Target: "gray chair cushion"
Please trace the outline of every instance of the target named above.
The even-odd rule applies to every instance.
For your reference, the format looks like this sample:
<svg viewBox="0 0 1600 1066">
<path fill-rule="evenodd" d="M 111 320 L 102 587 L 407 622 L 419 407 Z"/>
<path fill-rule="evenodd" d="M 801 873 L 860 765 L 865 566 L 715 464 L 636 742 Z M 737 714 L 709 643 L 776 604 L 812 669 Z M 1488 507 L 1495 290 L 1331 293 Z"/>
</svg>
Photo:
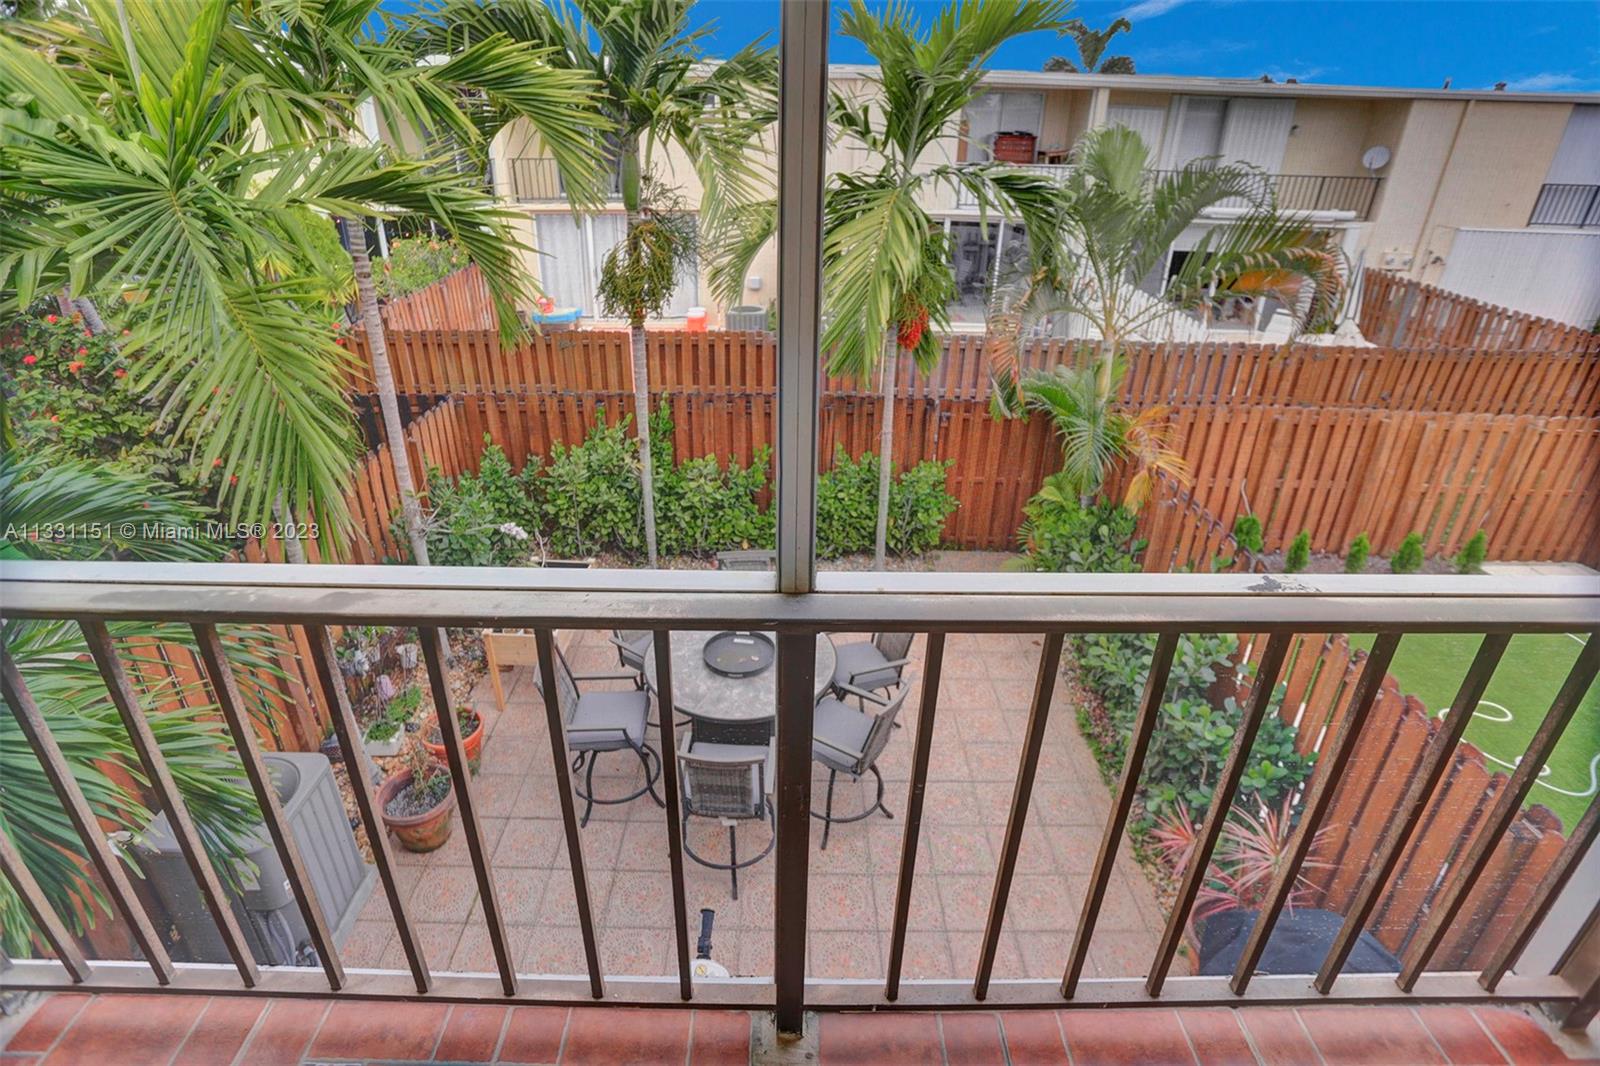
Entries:
<svg viewBox="0 0 1600 1066">
<path fill-rule="evenodd" d="M 814 736 L 846 750 L 857 752 L 863 751 L 873 723 L 873 717 L 829 696 L 816 704 L 814 720 Z M 831 768 L 850 773 L 858 772 L 856 761 L 842 752 L 821 743 L 813 743 L 813 758 Z"/>
<path fill-rule="evenodd" d="M 593 692 L 580 695 L 576 710 L 568 724 L 568 747 L 572 750 L 615 750 L 627 746 L 640 747 L 644 745 L 649 708 L 649 695 L 638 691 Z M 584 732 L 587 730 L 605 730 L 605 732 Z"/>
<path fill-rule="evenodd" d="M 850 684 L 870 691 L 892 686 L 899 680 L 896 668 L 872 669 L 887 661 L 881 652 L 870 642 L 853 642 L 836 647 L 836 668 L 833 682 L 840 686 Z M 852 674 L 859 675 L 852 681 Z"/>
</svg>

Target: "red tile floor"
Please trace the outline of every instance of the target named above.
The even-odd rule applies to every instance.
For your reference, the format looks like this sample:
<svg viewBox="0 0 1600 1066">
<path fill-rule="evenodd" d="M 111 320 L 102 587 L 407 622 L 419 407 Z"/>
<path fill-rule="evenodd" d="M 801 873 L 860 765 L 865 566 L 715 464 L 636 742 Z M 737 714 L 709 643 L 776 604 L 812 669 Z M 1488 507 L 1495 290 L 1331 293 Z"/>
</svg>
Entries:
<svg viewBox="0 0 1600 1066">
<path fill-rule="evenodd" d="M 780 1061 L 751 1050 L 758 1019 L 744 1012 L 480 1006 L 309 1000 L 58 994 L 43 1000 L 0 1053 L 5 1066 L 217 1066 L 426 1062 L 721 1064 Z M 1527 1064 L 1600 1060 L 1565 1053 L 1542 1022 L 1515 1009 L 1435 1006 L 1331 1007 L 1105 1011 L 830 1014 L 813 1020 L 815 1060 L 827 1066 L 1007 1064 L 1265 1064 Z"/>
</svg>

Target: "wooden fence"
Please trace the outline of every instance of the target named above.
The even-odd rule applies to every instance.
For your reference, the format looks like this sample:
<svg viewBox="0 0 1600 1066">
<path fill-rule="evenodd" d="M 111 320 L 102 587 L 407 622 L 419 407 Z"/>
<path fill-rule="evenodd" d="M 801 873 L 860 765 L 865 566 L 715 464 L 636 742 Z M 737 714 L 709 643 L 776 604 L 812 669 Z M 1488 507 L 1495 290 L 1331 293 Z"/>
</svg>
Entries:
<svg viewBox="0 0 1600 1066">
<path fill-rule="evenodd" d="M 1600 566 L 1600 418 L 1554 418 L 1524 415 L 1444 414 L 1331 408 L 1247 406 L 1174 408 L 1172 415 L 1181 449 L 1194 473 L 1194 499 L 1229 529 L 1237 516 L 1248 511 L 1260 518 L 1268 548 L 1281 548 L 1302 529 L 1309 530 L 1314 551 L 1342 551 L 1357 534 L 1367 532 L 1377 553 L 1391 552 L 1410 531 L 1422 532 L 1427 554 L 1451 554 L 1480 528 L 1486 530 L 1491 558 L 1578 561 Z"/>
<path fill-rule="evenodd" d="M 488 288 L 477 265 L 470 264 L 435 283 L 410 294 L 387 301 L 380 310 L 386 328 L 392 330 L 431 330 L 435 329 L 494 330 L 497 326 Z"/>
<path fill-rule="evenodd" d="M 1393 676 L 1387 675 L 1324 821 L 1326 828 L 1304 873 L 1311 886 L 1303 905 L 1344 913 L 1351 904 L 1375 848 L 1420 769 L 1425 749 L 1441 725 L 1416 697 L 1403 694 Z M 1391 951 L 1403 956 L 1447 878 L 1451 863 L 1464 854 L 1485 812 L 1508 778 L 1488 768 L 1480 750 L 1461 741 L 1369 923 L 1369 931 Z M 1516 818 L 1431 964 L 1434 969 L 1479 969 L 1502 938 L 1565 843 L 1559 821 L 1546 807 L 1530 806 Z M 1344 634 L 1307 634 L 1294 637 L 1282 677 L 1287 689 L 1280 714 L 1295 730 L 1300 752 L 1321 751 L 1350 708 L 1367 653 L 1352 648 Z M 1266 641 L 1241 636 L 1244 660 L 1259 661 Z"/>
<path fill-rule="evenodd" d="M 1365 271 L 1358 320 L 1362 334 L 1371 343 L 1390 346 L 1449 347 L 1464 349 L 1593 353 L 1600 350 L 1600 334 L 1551 319 L 1528 315 L 1370 268 Z"/>
<path fill-rule="evenodd" d="M 1284 346 L 1208 343 L 1131 346 L 1121 397 L 1129 406 L 1258 403 L 1563 416 L 1600 416 L 1600 348 L 1586 352 L 1327 347 L 1306 343 Z M 514 348 L 503 347 L 492 329 L 402 331 L 388 330 L 389 355 L 398 393 L 428 395 L 549 390 L 623 392 L 633 388 L 626 332 L 577 330 L 530 337 Z M 652 391 L 764 392 L 776 386 L 776 344 L 770 333 L 651 331 L 647 335 L 647 360 Z M 988 401 L 988 370 L 981 336 L 946 336 L 945 355 L 931 372 L 921 372 L 907 358 L 898 369 L 899 395 L 911 398 Z M 1019 361 L 1024 368 L 1047 368 L 1075 358 L 1072 349 L 1061 341 L 1030 344 Z M 856 393 L 878 391 L 854 381 L 829 377 L 826 391 Z M 371 391 L 370 372 L 351 381 L 354 392 Z M 361 361 L 368 359 L 363 337 L 357 333 L 354 350 Z"/>
</svg>

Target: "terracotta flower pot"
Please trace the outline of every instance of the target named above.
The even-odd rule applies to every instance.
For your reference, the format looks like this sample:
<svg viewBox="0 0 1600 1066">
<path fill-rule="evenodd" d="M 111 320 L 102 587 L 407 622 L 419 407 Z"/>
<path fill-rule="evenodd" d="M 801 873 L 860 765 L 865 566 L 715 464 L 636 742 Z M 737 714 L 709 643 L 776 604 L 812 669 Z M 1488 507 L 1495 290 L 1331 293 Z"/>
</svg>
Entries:
<svg viewBox="0 0 1600 1066">
<path fill-rule="evenodd" d="M 462 741 L 470 772 L 476 774 L 480 765 L 483 742 L 486 732 L 484 716 L 473 708 L 472 714 L 476 720 L 476 726 L 471 733 L 463 736 Z M 442 765 L 448 766 L 447 756 L 443 743 L 433 743 L 425 738 L 438 726 L 436 722 L 423 737 L 423 745 L 433 759 Z"/>
<path fill-rule="evenodd" d="M 377 795 L 381 816 L 386 827 L 394 832 L 404 849 L 414 852 L 427 852 L 437 849 L 447 841 L 453 828 L 453 813 L 456 803 L 453 786 L 438 805 L 423 814 L 407 816 L 392 816 L 387 811 L 389 801 L 410 784 L 413 776 L 411 770 L 404 770 L 384 780 Z"/>
</svg>

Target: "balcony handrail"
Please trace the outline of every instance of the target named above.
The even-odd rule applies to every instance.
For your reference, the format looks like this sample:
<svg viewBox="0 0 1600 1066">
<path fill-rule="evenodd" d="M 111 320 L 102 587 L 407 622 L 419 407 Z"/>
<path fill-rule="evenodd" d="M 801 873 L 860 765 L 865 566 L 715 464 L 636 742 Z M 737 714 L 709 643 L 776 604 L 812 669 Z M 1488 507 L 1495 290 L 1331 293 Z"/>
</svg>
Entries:
<svg viewBox="0 0 1600 1066">
<path fill-rule="evenodd" d="M 690 621 L 821 628 L 896 623 L 960 632 L 1096 632 L 1111 628 L 1221 632 L 1247 626 L 1287 628 L 1361 626 L 1363 631 L 1492 632 L 1528 629 L 1549 632 L 1600 625 L 1600 578 L 1577 576 L 1346 575 L 933 573 L 826 572 L 818 575 L 819 593 L 797 596 L 772 592 L 771 575 L 759 572 L 465 567 L 286 566 L 264 563 L 136 563 L 31 561 L 6 562 L 0 575 L 0 597 L 6 617 L 275 623 L 371 621 L 377 624 L 575 626 L 601 628 L 632 620 L 645 627 L 689 628 Z"/>
<path fill-rule="evenodd" d="M 9 847 L 0 849 L 0 865 L 61 960 L 18 960 L 6 983 L 21 988 L 327 995 L 462 1002 L 656 1004 L 679 1001 L 777 1011 L 780 1027 L 797 1028 L 802 1010 L 874 1007 L 1177 1005 L 1304 1002 L 1517 1000 L 1549 1003 L 1579 1025 L 1594 1013 L 1592 978 L 1570 965 L 1553 975 L 1508 973 L 1595 837 L 1592 810 L 1479 973 L 1425 971 L 1600 667 L 1600 580 L 1591 577 L 1095 574 L 829 574 L 810 595 L 780 595 L 762 573 L 28 561 L 3 565 L 0 593 L 6 617 L 77 621 L 125 722 L 144 713 L 102 622 L 137 618 L 188 623 L 200 648 L 204 670 L 308 925 L 315 927 L 316 901 L 261 762 L 217 626 L 240 621 L 299 625 L 346 764 L 357 765 L 360 739 L 327 626 L 352 623 L 415 626 L 436 705 L 447 711 L 451 698 L 440 642 L 444 626 L 532 627 L 542 675 L 552 675 L 555 629 L 623 627 L 655 631 L 658 691 L 671 692 L 669 631 L 747 626 L 777 633 L 775 943 L 803 946 L 807 930 L 814 640 L 821 633 L 884 628 L 928 633 L 886 979 L 811 981 L 792 955 L 778 958 L 773 978 L 691 983 L 686 926 L 677 923 L 677 977 L 612 979 L 603 975 L 555 685 L 542 700 L 588 974 L 563 977 L 520 973 L 511 960 L 474 786 L 454 713 L 437 716 L 497 970 L 496 974 L 434 974 L 427 965 L 368 782 L 352 777 L 353 796 L 406 957 L 409 971 L 345 968 L 321 929 L 318 968 L 172 963 L 158 947 L 142 964 L 84 960 Z M 1486 633 L 1448 717 L 1424 755 L 1431 775 L 1452 758 L 1470 715 L 1514 632 L 1585 632 L 1589 637 L 1517 768 L 1489 802 L 1470 848 L 1452 859 L 1427 921 L 1396 975 L 1344 975 L 1341 948 L 1359 933 L 1409 835 L 1422 825 L 1427 790 L 1416 784 L 1377 851 L 1333 950 L 1316 977 L 1253 974 L 1254 965 L 1355 751 L 1400 636 L 1415 632 Z M 975 977 L 970 983 L 900 978 L 947 631 L 1045 634 Z M 1160 634 L 1063 978 L 1057 982 L 991 976 L 1052 705 L 1065 634 L 1112 630 Z M 1230 631 L 1269 634 L 1190 865 L 1146 978 L 1086 978 L 1081 975 L 1159 713 L 1180 633 Z M 1167 976 L 1277 682 L 1292 633 L 1334 631 L 1380 633 L 1342 720 L 1323 747 L 1285 863 L 1274 878 L 1250 944 L 1232 978 Z M 83 813 L 88 807 L 9 653 L 3 657 L 3 697 L 66 810 Z M 663 735 L 662 772 L 669 824 L 679 813 L 669 729 Z M 138 925 L 141 905 L 125 885 L 109 884 L 116 909 Z M 105 859 L 106 842 L 93 818 L 78 818 L 85 848 Z M 686 906 L 681 863 L 670 874 L 677 912 Z M 160 778 L 160 750 L 138 746 L 151 778 Z M 187 824 L 175 789 L 163 790 L 177 826 Z"/>
</svg>

